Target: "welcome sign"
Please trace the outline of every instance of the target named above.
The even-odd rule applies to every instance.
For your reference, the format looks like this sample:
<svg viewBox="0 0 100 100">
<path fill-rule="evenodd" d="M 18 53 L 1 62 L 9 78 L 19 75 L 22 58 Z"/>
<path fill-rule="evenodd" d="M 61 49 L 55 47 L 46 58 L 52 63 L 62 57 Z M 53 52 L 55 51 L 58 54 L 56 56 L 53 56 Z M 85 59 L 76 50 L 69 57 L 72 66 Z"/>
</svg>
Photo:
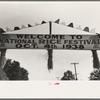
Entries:
<svg viewBox="0 0 100 100">
<path fill-rule="evenodd" d="M 0 49 L 61 49 L 66 50 L 64 49 L 75 50 L 100 50 L 100 39 L 98 35 L 60 35 L 52 34 L 54 35 L 42 34 L 1 34 L 0 37 Z"/>
</svg>

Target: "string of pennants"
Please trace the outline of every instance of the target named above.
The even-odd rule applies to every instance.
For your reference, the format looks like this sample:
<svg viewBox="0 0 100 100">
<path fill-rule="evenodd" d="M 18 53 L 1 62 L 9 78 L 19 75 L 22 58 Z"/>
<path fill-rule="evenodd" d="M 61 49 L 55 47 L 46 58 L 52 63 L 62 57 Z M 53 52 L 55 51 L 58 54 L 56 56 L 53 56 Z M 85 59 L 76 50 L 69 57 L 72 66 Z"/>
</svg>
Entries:
<svg viewBox="0 0 100 100">
<path fill-rule="evenodd" d="M 41 24 L 38 23 L 35 23 L 35 25 L 28 24 L 26 27 L 25 25 L 22 25 L 20 29 L 18 26 L 15 27 L 15 26 L 13 30 L 8 27 L 6 27 L 6 31 L 4 29 L 0 28 L 0 33 L 4 33 L 4 32 L 12 32 L 12 31 L 21 30 L 21 29 L 30 28 L 30 27 L 35 27 L 35 26 L 41 25 L 47 23 L 46 21 L 43 20 L 43 21 L 41 22 Z M 54 21 L 54 23 L 60 24 L 68 27 L 74 28 L 74 26 L 72 22 L 70 24 L 67 25 L 66 24 L 65 22 L 60 23 L 60 19 L 57 19 L 56 21 Z M 92 30 L 89 31 L 89 27 L 86 27 L 83 29 L 83 31 L 86 31 L 87 32 L 95 33 L 95 28 L 93 28 Z M 78 27 L 75 28 L 79 30 L 82 30 L 81 25 L 79 25 Z M 53 21 L 52 21 L 53 22 Z"/>
</svg>

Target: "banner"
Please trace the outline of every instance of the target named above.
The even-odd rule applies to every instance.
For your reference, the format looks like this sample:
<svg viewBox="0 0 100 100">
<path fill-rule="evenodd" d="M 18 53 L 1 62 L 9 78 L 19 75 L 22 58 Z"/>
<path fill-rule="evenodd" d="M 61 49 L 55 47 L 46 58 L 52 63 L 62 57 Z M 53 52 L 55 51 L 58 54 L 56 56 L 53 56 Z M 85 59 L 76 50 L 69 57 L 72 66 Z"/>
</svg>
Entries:
<svg viewBox="0 0 100 100">
<path fill-rule="evenodd" d="M 0 37 L 0 49 L 61 49 L 66 50 L 64 49 L 75 50 L 100 50 L 100 37 L 97 35 L 60 35 L 52 34 L 54 35 L 42 34 L 1 34 Z"/>
</svg>

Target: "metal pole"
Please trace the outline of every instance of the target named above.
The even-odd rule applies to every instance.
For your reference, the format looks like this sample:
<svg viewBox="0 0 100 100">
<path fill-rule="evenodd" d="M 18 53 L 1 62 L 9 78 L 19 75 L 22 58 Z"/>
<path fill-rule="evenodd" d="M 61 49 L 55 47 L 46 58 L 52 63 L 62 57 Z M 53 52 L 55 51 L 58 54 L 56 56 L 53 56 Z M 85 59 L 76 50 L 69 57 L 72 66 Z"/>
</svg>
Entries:
<svg viewBox="0 0 100 100">
<path fill-rule="evenodd" d="M 70 63 L 74 65 L 75 72 L 76 80 L 78 80 L 77 75 L 76 64 L 80 64 L 78 63 Z"/>
</svg>

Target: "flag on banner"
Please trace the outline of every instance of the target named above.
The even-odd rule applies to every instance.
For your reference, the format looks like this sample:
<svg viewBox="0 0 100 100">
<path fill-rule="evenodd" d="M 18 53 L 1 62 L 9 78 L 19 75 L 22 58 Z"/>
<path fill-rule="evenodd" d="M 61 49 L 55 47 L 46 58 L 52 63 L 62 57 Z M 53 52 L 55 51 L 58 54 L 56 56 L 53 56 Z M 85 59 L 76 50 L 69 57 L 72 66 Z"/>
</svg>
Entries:
<svg viewBox="0 0 100 100">
<path fill-rule="evenodd" d="M 89 27 L 86 27 L 82 30 L 88 32 L 89 32 Z"/>
<path fill-rule="evenodd" d="M 0 29 L 0 33 L 4 33 L 5 32 L 1 27 Z"/>
<path fill-rule="evenodd" d="M 66 23 L 64 22 L 60 23 L 63 25 L 66 25 Z"/>
<path fill-rule="evenodd" d="M 18 27 L 14 27 L 14 30 L 19 30 L 21 29 L 17 26 Z"/>
<path fill-rule="evenodd" d="M 95 28 L 94 28 L 89 32 L 94 33 L 95 33 Z"/>
<path fill-rule="evenodd" d="M 28 24 L 28 27 L 32 27 L 32 25 Z"/>
<path fill-rule="evenodd" d="M 24 25 L 22 25 L 21 29 L 23 29 L 28 28 Z"/>
<path fill-rule="evenodd" d="M 59 25 L 60 19 L 57 19 L 54 23 L 58 23 Z"/>
<path fill-rule="evenodd" d="M 73 28 L 73 23 L 68 24 L 70 25 L 66 25 Z"/>
<path fill-rule="evenodd" d="M 47 22 L 43 21 L 42 20 L 41 24 L 45 24 Z"/>
<path fill-rule="evenodd" d="M 76 27 L 76 29 L 82 30 L 81 25 L 77 26 L 79 27 Z"/>
<path fill-rule="evenodd" d="M 9 32 L 14 31 L 10 29 L 11 28 L 6 27 L 6 31 Z"/>
</svg>

